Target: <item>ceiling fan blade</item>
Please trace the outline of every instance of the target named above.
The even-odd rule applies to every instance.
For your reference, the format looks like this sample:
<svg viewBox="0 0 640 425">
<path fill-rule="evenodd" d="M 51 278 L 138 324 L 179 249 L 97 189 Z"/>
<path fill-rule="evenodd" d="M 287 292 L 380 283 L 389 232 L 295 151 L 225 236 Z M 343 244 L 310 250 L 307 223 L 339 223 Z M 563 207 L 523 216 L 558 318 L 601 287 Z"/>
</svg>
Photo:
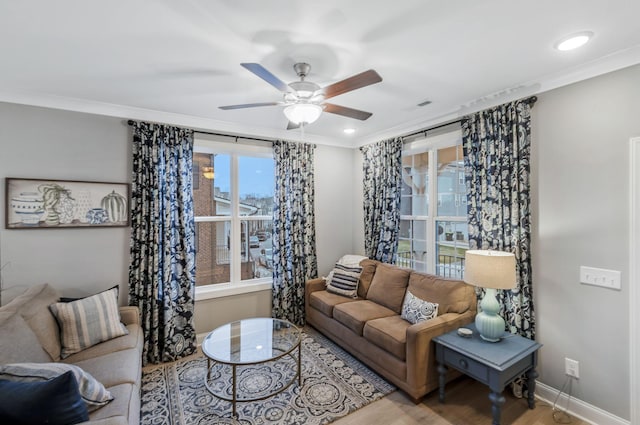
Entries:
<svg viewBox="0 0 640 425">
<path fill-rule="evenodd" d="M 290 121 L 289 121 L 287 126 L 287 130 L 296 129 L 300 127 L 300 124 L 296 124 Z"/>
<path fill-rule="evenodd" d="M 326 112 L 344 116 L 360 120 L 365 120 L 372 116 L 372 113 L 359 110 L 342 106 L 329 103 L 324 103 L 324 111 Z"/>
<path fill-rule="evenodd" d="M 382 79 L 378 73 L 375 70 L 371 69 L 332 84 L 322 89 L 326 99 L 357 89 L 380 82 Z"/>
<path fill-rule="evenodd" d="M 282 103 L 280 102 L 263 102 L 261 103 L 242 104 L 234 105 L 220 106 L 219 109 L 228 110 L 240 109 L 247 108 L 257 107 L 270 106 L 280 105 Z"/>
<path fill-rule="evenodd" d="M 241 67 L 242 66 L 274 87 L 279 90 L 283 92 L 287 92 L 291 91 L 289 86 L 274 75 L 261 65 L 257 63 L 241 63 Z"/>
</svg>

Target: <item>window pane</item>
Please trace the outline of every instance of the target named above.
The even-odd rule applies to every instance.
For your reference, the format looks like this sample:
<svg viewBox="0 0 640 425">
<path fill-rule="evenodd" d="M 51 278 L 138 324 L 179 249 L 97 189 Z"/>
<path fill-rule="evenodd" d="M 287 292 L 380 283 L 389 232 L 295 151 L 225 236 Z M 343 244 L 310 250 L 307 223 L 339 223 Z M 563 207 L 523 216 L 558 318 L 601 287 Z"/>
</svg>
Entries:
<svg viewBox="0 0 640 425">
<path fill-rule="evenodd" d="M 401 190 L 401 215 L 428 215 L 428 199 L 429 181 L 428 177 L 429 167 L 429 159 L 428 152 L 424 152 L 418 154 L 403 156 L 402 161 L 403 161 L 402 172 L 403 182 Z"/>
<path fill-rule="evenodd" d="M 239 185 L 240 204 L 239 213 L 242 216 L 264 215 L 271 216 L 273 211 L 274 179 L 274 167 L 272 158 L 248 157 L 238 157 L 239 171 L 238 181 Z"/>
<path fill-rule="evenodd" d="M 199 153 L 194 152 L 193 157 L 193 180 L 194 216 L 226 216 L 230 214 L 230 155 Z"/>
<path fill-rule="evenodd" d="M 397 266 L 411 268 L 415 270 L 425 272 L 427 263 L 427 251 L 426 230 L 427 222 L 424 220 L 401 220 L 400 225 L 400 229 L 398 251 L 396 261 Z"/>
<path fill-rule="evenodd" d="M 231 224 L 229 220 L 222 222 L 196 222 L 196 286 L 206 285 L 220 283 L 225 283 L 230 281 L 230 262 L 231 256 L 229 242 L 230 228 Z"/>
<path fill-rule="evenodd" d="M 437 180 L 438 198 L 438 208 L 437 212 L 438 216 L 466 216 L 466 188 L 464 178 L 464 166 L 462 146 L 458 145 L 437 150 L 438 166 Z"/>
<path fill-rule="evenodd" d="M 436 256 L 436 274 L 442 276 L 462 279 L 464 274 L 464 258 L 466 250 L 469 248 L 468 241 L 468 227 L 466 222 L 442 221 L 437 221 Z"/>
<path fill-rule="evenodd" d="M 242 253 L 241 276 L 241 280 L 246 280 L 272 276 L 273 267 L 272 254 L 272 240 L 271 236 L 272 226 L 272 220 L 243 220 L 241 223 L 242 232 L 241 255 Z M 245 237 L 248 233 L 249 237 Z"/>
</svg>

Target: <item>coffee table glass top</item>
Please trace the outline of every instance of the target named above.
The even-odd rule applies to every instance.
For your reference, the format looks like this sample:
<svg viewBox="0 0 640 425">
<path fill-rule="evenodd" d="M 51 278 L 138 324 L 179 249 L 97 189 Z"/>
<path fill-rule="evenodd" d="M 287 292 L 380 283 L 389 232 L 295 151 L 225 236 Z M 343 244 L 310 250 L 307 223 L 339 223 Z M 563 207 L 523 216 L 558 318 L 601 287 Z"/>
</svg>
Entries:
<svg viewBox="0 0 640 425">
<path fill-rule="evenodd" d="M 270 361 L 286 355 L 299 346 L 301 338 L 301 330 L 286 320 L 267 318 L 252 318 L 231 322 L 216 329 L 209 333 L 201 345 L 205 355 L 216 362 L 231 364 L 252 364 Z"/>
</svg>

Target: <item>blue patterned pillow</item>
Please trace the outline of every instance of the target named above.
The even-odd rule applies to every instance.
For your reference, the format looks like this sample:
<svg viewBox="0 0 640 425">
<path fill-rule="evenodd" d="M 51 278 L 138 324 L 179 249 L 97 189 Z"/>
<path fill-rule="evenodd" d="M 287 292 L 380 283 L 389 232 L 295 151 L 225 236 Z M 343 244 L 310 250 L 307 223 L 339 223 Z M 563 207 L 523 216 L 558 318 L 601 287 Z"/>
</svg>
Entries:
<svg viewBox="0 0 640 425">
<path fill-rule="evenodd" d="M 16 382 L 34 382 L 50 380 L 67 372 L 73 373 L 77 383 L 81 397 L 87 405 L 88 410 L 92 411 L 109 403 L 113 398 L 110 392 L 98 381 L 94 377 L 77 366 L 63 363 L 53 362 L 55 363 L 17 363 L 2 365 L 0 367 L 0 379 L 8 380 Z"/>
<path fill-rule="evenodd" d="M 88 421 L 89 417 L 87 409 L 80 396 L 74 374 L 70 371 L 48 381 L 32 382 L 19 382 L 0 380 L 0 423 L 7 424 L 39 425 L 43 424 L 54 425 L 70 425 Z"/>
<path fill-rule="evenodd" d="M 59 325 L 62 349 L 60 357 L 64 358 L 104 341 L 120 336 L 128 334 L 128 330 L 120 321 L 120 316 L 118 304 L 118 288 L 113 288 L 89 297 L 66 303 L 56 303 L 49 306 Z"/>
<path fill-rule="evenodd" d="M 326 280 L 326 287 L 327 291 L 352 298 L 357 298 L 357 289 L 362 267 L 350 267 L 336 263 L 334 269 L 329 274 Z"/>
<path fill-rule="evenodd" d="M 407 290 L 402 307 L 401 318 L 413 324 L 414 324 L 434 318 L 437 316 L 439 304 L 423 300 L 415 296 L 408 290 Z"/>
</svg>

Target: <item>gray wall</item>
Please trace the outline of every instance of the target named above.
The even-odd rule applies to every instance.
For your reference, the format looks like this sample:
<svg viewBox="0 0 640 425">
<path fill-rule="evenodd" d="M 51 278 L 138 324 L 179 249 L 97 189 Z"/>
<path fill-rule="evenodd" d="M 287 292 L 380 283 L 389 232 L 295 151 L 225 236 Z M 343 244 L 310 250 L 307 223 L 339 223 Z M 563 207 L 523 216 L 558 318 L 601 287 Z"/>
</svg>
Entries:
<svg viewBox="0 0 640 425">
<path fill-rule="evenodd" d="M 640 134 L 640 66 L 635 66 L 541 94 L 533 110 L 532 142 L 533 224 L 533 277 L 538 326 L 538 340 L 545 345 L 541 351 L 540 381 L 555 388 L 561 388 L 564 381 L 564 357 L 580 361 L 580 378 L 573 386 L 573 396 L 625 419 L 629 419 L 629 279 L 629 138 Z M 581 265 L 622 271 L 622 290 L 618 291 L 579 284 L 579 269 Z"/>
<path fill-rule="evenodd" d="M 0 178 L 13 177 L 121 182 L 130 182 L 130 168 L 129 129 L 122 119 L 56 110 L 0 103 Z M 2 264 L 9 263 L 3 271 L 4 286 L 3 303 L 17 295 L 26 287 L 47 282 L 60 289 L 65 295 L 78 296 L 94 293 L 117 284 L 121 285 L 120 303 L 125 303 L 129 247 L 129 228 L 6 230 L 5 225 L 5 187 L 3 181 L 0 187 L 1 212 L 0 244 Z"/>
</svg>

